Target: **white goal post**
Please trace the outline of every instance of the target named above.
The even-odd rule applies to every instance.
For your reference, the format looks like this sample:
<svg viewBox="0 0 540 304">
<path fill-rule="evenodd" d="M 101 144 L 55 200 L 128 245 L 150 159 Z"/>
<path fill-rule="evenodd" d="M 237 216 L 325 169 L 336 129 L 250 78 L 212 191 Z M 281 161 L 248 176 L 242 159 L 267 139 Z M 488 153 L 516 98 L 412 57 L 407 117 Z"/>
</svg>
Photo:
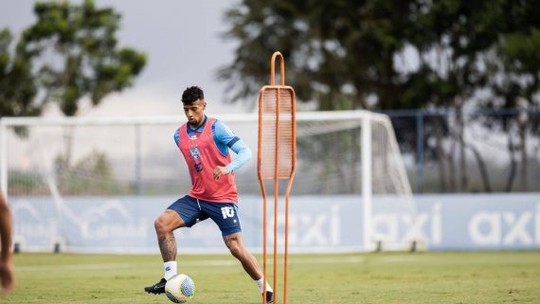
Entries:
<svg viewBox="0 0 540 304">
<path fill-rule="evenodd" d="M 9 197 L 52 197 L 59 217 L 65 216 L 66 209 L 62 206 L 64 197 L 175 195 L 189 190 L 189 177 L 172 140 L 173 131 L 186 120 L 183 116 L 152 116 L 152 117 L 5 117 L 0 120 L 0 186 Z M 362 231 L 341 231 L 342 234 L 359 234 L 358 243 L 349 247 L 366 251 L 377 249 L 407 249 L 416 238 L 408 232 L 408 228 L 398 227 L 414 221 L 414 200 L 404 164 L 389 116 L 366 111 L 297 112 L 297 173 L 291 199 L 293 205 L 295 196 L 336 197 L 336 201 L 342 196 L 357 197 L 362 211 L 359 215 Z M 257 145 L 257 113 L 208 115 L 222 119 L 255 153 Z M 254 161 L 236 173 L 240 194 L 258 194 L 260 189 L 255 174 Z M 407 220 L 386 224 L 397 212 Z M 62 229 L 62 219 L 58 219 L 58 230 Z M 387 215 L 391 209 L 394 215 Z"/>
</svg>

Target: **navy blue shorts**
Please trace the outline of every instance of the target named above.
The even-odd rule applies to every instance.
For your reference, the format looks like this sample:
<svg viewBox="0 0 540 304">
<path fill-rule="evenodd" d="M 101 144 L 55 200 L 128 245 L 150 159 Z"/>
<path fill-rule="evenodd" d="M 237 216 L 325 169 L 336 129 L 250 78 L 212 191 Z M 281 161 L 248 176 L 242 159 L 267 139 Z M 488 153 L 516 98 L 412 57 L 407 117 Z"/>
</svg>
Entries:
<svg viewBox="0 0 540 304">
<path fill-rule="evenodd" d="M 217 203 L 200 200 L 186 195 L 176 201 L 167 208 L 176 211 L 184 221 L 187 227 L 191 227 L 197 223 L 210 218 L 216 223 L 222 232 L 222 236 L 226 236 L 237 232 L 241 232 L 241 226 L 238 214 L 238 206 L 234 203 Z"/>
</svg>

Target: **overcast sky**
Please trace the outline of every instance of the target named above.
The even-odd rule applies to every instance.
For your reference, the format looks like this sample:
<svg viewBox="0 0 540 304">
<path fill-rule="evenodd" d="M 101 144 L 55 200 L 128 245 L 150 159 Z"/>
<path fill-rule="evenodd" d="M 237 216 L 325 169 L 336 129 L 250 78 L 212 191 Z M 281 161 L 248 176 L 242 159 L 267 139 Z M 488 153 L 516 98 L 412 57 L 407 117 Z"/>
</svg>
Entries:
<svg viewBox="0 0 540 304">
<path fill-rule="evenodd" d="M 146 114 L 165 115 L 181 113 L 180 93 L 188 86 L 199 85 L 204 89 L 209 106 L 208 113 L 237 112 L 245 112 L 241 106 L 224 105 L 220 101 L 225 85 L 216 79 L 217 69 L 230 63 L 233 59 L 234 42 L 222 40 L 221 34 L 228 28 L 224 19 L 224 11 L 241 0 L 200 0 L 194 1 L 172 0 L 142 1 L 114 0 L 95 0 L 98 7 L 112 7 L 122 15 L 121 28 L 117 34 L 122 47 L 131 47 L 147 53 L 148 57 L 147 65 L 132 87 L 119 94 L 107 97 L 99 108 L 86 111 L 86 115 L 142 115 Z M 18 37 L 20 31 L 35 22 L 33 7 L 35 0 L 0 0 L 0 28 L 8 27 Z"/>
</svg>

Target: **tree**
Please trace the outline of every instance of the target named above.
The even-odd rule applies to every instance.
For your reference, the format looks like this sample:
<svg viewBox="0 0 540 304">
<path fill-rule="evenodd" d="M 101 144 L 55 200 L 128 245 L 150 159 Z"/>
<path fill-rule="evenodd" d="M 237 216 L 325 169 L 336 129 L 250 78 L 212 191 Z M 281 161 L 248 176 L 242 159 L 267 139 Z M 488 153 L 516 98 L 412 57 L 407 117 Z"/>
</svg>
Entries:
<svg viewBox="0 0 540 304">
<path fill-rule="evenodd" d="M 487 65 L 492 76 L 488 80 L 488 86 L 493 94 L 490 99 L 484 101 L 480 106 L 490 109 L 510 108 L 517 109 L 508 115 L 498 117 L 494 119 L 503 133 L 508 134 L 508 149 L 512 159 L 515 159 L 514 153 L 520 153 L 520 190 L 527 190 L 528 184 L 528 146 L 527 141 L 528 135 L 538 135 L 540 131 L 540 119 L 531 115 L 527 110 L 540 108 L 540 66 L 538 62 L 540 58 L 540 28 L 533 28 L 529 31 L 515 32 L 502 36 L 500 41 L 495 50 L 497 59 L 489 58 Z M 512 160 L 506 188 L 509 192 L 513 187 L 517 169 L 517 162 Z M 517 143 L 513 142 L 516 137 Z"/>
<path fill-rule="evenodd" d="M 0 32 L 0 117 L 5 116 L 33 116 L 41 114 L 41 105 L 35 102 L 35 97 L 37 93 L 37 89 L 32 72 L 32 54 L 26 53 L 23 48 L 18 47 L 13 57 L 9 50 L 10 45 L 13 39 L 11 33 L 7 28 Z"/>
<path fill-rule="evenodd" d="M 380 111 L 395 109 L 420 109 L 455 110 L 455 121 L 439 114 L 432 119 L 433 125 L 427 129 L 425 143 L 435 143 L 425 151 L 439 161 L 441 184 L 448 185 L 442 191 L 464 191 L 468 187 L 466 151 L 470 150 L 477 161 L 487 192 L 490 186 L 483 159 L 464 137 L 465 122 L 463 108 L 478 108 L 477 92 L 486 89 L 486 84 L 495 76 L 487 67 L 486 58 L 501 59 L 506 55 L 492 51 L 500 45 L 502 37 L 516 30 L 527 33 L 526 39 L 530 39 L 530 27 L 538 28 L 539 2 L 531 0 L 498 0 L 490 2 L 455 0 L 425 1 L 421 0 L 395 1 L 384 0 L 338 1 L 277 1 L 243 0 L 240 6 L 230 9 L 227 16 L 232 25 L 225 37 L 238 41 L 235 60 L 220 71 L 220 77 L 236 84 L 235 91 L 229 92 L 229 100 L 237 100 L 256 94 L 261 84 L 267 83 L 268 65 L 267 59 L 273 51 L 280 50 L 288 61 L 287 79 L 297 92 L 299 101 L 314 102 L 319 110 L 364 109 Z M 398 66 L 400 61 L 407 61 L 407 50 L 416 54 L 417 66 L 403 69 Z M 515 56 L 507 52 L 510 59 L 502 62 L 508 68 L 515 64 Z M 531 81 L 530 92 L 538 92 L 539 84 Z M 538 47 L 531 46 L 528 54 L 538 54 Z M 405 128 L 413 128 L 413 124 L 401 122 Z M 537 65 L 530 65 L 532 70 L 538 72 Z M 459 162 L 460 172 L 454 169 Z M 517 96 L 509 91 L 513 99 Z"/>
<path fill-rule="evenodd" d="M 89 98 L 93 105 L 98 105 L 108 93 L 120 91 L 132 85 L 134 77 L 138 75 L 144 67 L 146 62 L 146 55 L 130 48 L 119 48 L 117 39 L 115 35 L 118 28 L 121 16 L 111 8 L 96 8 L 93 0 L 86 0 L 79 5 L 64 1 L 60 2 L 56 1 L 35 4 L 34 11 L 37 17 L 36 23 L 24 31 L 21 38 L 21 42 L 28 52 L 37 54 L 37 77 L 46 93 L 46 99 L 58 102 L 63 113 L 68 116 L 76 115 L 79 108 L 79 102 L 85 97 Z"/>
<path fill-rule="evenodd" d="M 304 102 L 315 101 L 319 110 L 372 109 L 389 109 L 395 106 L 401 91 L 398 74 L 394 66 L 393 58 L 404 46 L 404 30 L 410 29 L 409 9 L 411 1 L 370 0 L 356 1 L 269 1 L 256 0 L 242 2 L 241 6 L 228 10 L 227 17 L 232 25 L 225 37 L 236 40 L 240 43 L 236 49 L 236 60 L 220 71 L 220 76 L 231 83 L 236 90 L 230 93 L 229 100 L 241 99 L 256 93 L 262 84 L 268 82 L 268 59 L 275 50 L 280 50 L 287 60 L 287 78 L 294 87 L 299 100 Z"/>
<path fill-rule="evenodd" d="M 5 111 L 9 115 L 38 114 L 44 103 L 56 102 L 65 116 L 78 115 L 80 102 L 86 99 L 94 106 L 99 105 L 107 94 L 121 91 L 131 86 L 135 78 L 143 69 L 146 63 L 146 54 L 130 48 L 120 48 L 116 36 L 121 16 L 111 8 L 97 8 L 92 0 L 86 0 L 80 4 L 73 4 L 67 1 L 35 2 L 34 11 L 37 18 L 36 23 L 24 30 L 17 46 L 17 56 L 8 74 L 0 69 L 1 76 L 5 75 L 0 82 L 0 86 L 13 86 L 13 92 L 1 90 L 11 109 L 28 108 L 28 111 Z M 61 168 L 69 171 L 71 160 L 71 151 L 73 136 L 72 128 L 66 131 L 66 149 Z M 10 41 L 10 35 L 4 33 L 0 42 L 0 51 L 7 50 L 6 43 Z M 36 92 L 43 96 L 43 101 L 35 103 Z M 0 54 L 5 57 L 9 53 L 5 51 Z M 0 68 L 5 65 L 1 64 L 6 60 L 0 60 Z"/>
<path fill-rule="evenodd" d="M 220 71 L 220 77 L 230 82 L 234 91 L 229 92 L 228 101 L 242 99 L 255 94 L 264 83 L 268 83 L 268 62 L 272 53 L 277 50 L 281 51 L 287 62 L 287 83 L 293 86 L 299 102 L 315 102 L 318 110 L 336 110 L 389 108 L 401 91 L 397 73 L 392 58 L 403 46 L 404 40 L 399 40 L 408 24 L 407 13 L 410 1 L 395 2 L 390 0 L 338 1 L 255 1 L 242 1 L 241 6 L 230 9 L 227 15 L 232 25 L 226 36 L 239 42 L 234 62 Z M 342 145 L 327 145 L 322 140 L 317 143 L 311 142 L 312 148 L 318 146 L 324 148 L 311 150 L 322 165 L 326 159 L 340 155 L 344 159 L 351 160 L 333 169 L 339 177 L 344 192 L 353 193 L 358 190 L 355 186 L 357 179 L 353 178 L 359 167 L 358 134 L 335 134 Z M 319 174 L 332 174 L 322 169 Z M 342 149 L 344 145 L 351 146 L 348 150 Z M 299 150 L 304 144 L 299 141 Z"/>
<path fill-rule="evenodd" d="M 485 78 L 479 67 L 478 62 L 486 48 L 496 42 L 498 25 L 500 21 L 501 8 L 493 3 L 455 0 L 443 0 L 432 2 L 417 1 L 413 9 L 415 21 L 414 25 L 407 38 L 419 53 L 419 69 L 411 73 L 403 98 L 407 100 L 422 99 L 429 107 L 448 110 L 455 109 L 455 120 L 449 122 L 449 116 L 437 116 L 432 129 L 434 133 L 427 133 L 426 140 L 435 139 L 434 158 L 439 163 L 440 181 L 444 191 L 465 191 L 468 183 L 466 156 L 466 147 L 472 148 L 465 140 L 464 135 L 465 123 L 463 109 L 472 99 Z M 479 170 L 484 169 L 482 157 L 477 158 Z M 489 181 L 484 179 L 485 189 L 489 189 Z M 459 163 L 460 170 L 456 172 L 455 162 Z M 487 176 L 484 171 L 481 176 Z"/>
</svg>

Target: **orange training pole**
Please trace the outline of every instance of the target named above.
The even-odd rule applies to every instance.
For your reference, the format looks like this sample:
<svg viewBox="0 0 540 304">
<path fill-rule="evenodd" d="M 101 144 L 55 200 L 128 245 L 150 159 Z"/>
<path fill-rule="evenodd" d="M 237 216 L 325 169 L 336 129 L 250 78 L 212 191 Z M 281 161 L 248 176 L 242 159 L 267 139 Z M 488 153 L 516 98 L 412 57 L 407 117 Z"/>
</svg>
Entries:
<svg viewBox="0 0 540 304">
<path fill-rule="evenodd" d="M 277 277 L 278 235 L 279 197 L 279 179 L 288 179 L 285 195 L 284 259 L 283 282 L 283 303 L 287 304 L 288 274 L 288 249 L 289 203 L 296 166 L 296 100 L 293 88 L 285 85 L 285 65 L 283 56 L 280 52 L 276 52 L 272 55 L 271 62 L 270 85 L 263 86 L 260 91 L 259 98 L 258 143 L 258 174 L 263 200 L 263 268 L 264 276 L 266 280 L 268 271 L 267 228 L 267 193 L 264 180 L 269 179 L 273 180 L 274 193 L 273 248 L 273 269 L 274 303 L 278 303 L 277 297 L 278 293 Z M 275 85 L 275 60 L 280 58 L 280 85 Z M 263 304 L 267 303 L 266 298 L 263 297 Z M 266 286 L 264 288 L 263 296 L 266 292 Z"/>
</svg>

